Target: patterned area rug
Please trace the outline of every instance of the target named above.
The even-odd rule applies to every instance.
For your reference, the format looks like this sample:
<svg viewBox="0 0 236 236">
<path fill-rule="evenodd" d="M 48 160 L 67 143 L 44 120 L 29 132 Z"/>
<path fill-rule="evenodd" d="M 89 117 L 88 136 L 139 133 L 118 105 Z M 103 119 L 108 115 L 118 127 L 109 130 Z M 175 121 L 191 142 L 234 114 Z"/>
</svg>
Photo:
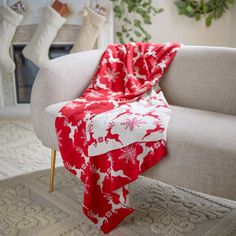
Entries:
<svg viewBox="0 0 236 236">
<path fill-rule="evenodd" d="M 15 176 L 40 170 L 47 169 L 50 167 L 50 149 L 44 147 L 34 134 L 32 126 L 30 120 L 0 120 L 0 179 L 4 179 Z M 57 166 L 62 166 L 61 158 L 58 154 L 57 162 Z"/>
<path fill-rule="evenodd" d="M 77 178 L 61 167 L 56 169 L 55 186 L 55 190 L 52 194 L 48 192 L 49 184 L 49 171 L 45 170 L 5 180 L 0 181 L 0 235 L 44 236 L 48 235 L 53 236 L 87 236 L 102 235 L 98 229 L 85 217 L 81 210 L 81 204 L 83 193 L 83 186 Z M 120 224 L 118 228 L 107 235 L 114 236 L 175 236 L 180 236 L 184 235 L 191 236 L 231 236 L 236 235 L 236 202 L 226 200 L 209 196 L 181 188 L 172 186 L 153 180 L 141 176 L 138 180 L 131 185 L 132 201 L 136 209 L 135 213 Z"/>
</svg>

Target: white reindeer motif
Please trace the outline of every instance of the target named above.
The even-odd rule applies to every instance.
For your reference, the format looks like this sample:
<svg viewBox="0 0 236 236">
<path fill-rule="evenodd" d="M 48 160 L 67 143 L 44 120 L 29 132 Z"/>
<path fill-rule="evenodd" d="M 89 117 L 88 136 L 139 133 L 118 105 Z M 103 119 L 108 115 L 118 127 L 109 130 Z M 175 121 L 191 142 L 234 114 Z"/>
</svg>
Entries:
<svg viewBox="0 0 236 236">
<path fill-rule="evenodd" d="M 161 68 L 163 74 L 165 67 L 166 69 L 166 61 L 162 60 L 162 62 L 157 65 Z"/>
<path fill-rule="evenodd" d="M 139 161 L 139 169 L 141 172 L 141 167 L 144 161 L 145 156 L 146 157 L 150 150 L 150 148 L 146 147 L 145 143 L 140 143 L 141 147 L 142 145 L 143 151 L 143 152 L 137 156 L 137 160 Z"/>
<path fill-rule="evenodd" d="M 131 79 L 134 78 L 135 80 L 135 76 L 131 73 L 128 73 L 128 71 L 124 66 L 123 70 L 125 74 L 124 79 L 125 85 L 128 81 L 130 77 Z"/>
<path fill-rule="evenodd" d="M 73 141 L 72 142 L 74 146 L 74 136 L 78 129 L 78 127 L 77 126 L 73 126 L 71 122 L 67 122 L 69 121 L 67 120 L 66 119 L 64 123 L 70 130 L 69 138 Z"/>
<path fill-rule="evenodd" d="M 108 173 L 101 172 L 100 168 L 99 170 L 98 168 L 96 172 L 99 176 L 99 180 L 98 178 L 97 183 L 100 187 L 102 193 L 104 191 L 102 190 L 103 188 L 103 183 L 105 179 L 108 175 Z"/>
<path fill-rule="evenodd" d="M 131 179 L 126 175 L 124 174 L 123 170 L 114 171 L 114 169 L 112 169 L 111 172 L 111 176 L 114 177 L 121 177 Z"/>
<path fill-rule="evenodd" d="M 138 87 L 134 82 L 133 84 L 129 87 L 135 91 L 137 91 Z"/>
<path fill-rule="evenodd" d="M 104 196 L 105 198 L 111 206 L 112 207 L 111 211 L 114 213 L 117 213 L 117 210 L 121 208 L 127 208 L 127 206 L 126 206 L 120 202 L 117 204 L 113 202 L 113 200 L 112 195 L 108 194 L 105 194 Z"/>
<path fill-rule="evenodd" d="M 119 50 L 125 54 L 127 53 L 126 47 L 124 45 L 120 45 L 119 48 Z"/>
<path fill-rule="evenodd" d="M 106 63 L 107 65 L 107 61 L 108 62 L 106 58 L 104 58 L 101 63 L 103 67 Z"/>
<path fill-rule="evenodd" d="M 153 155 L 156 149 L 158 149 L 160 146 L 160 142 L 155 143 L 154 145 L 152 145 L 150 153 Z"/>
<path fill-rule="evenodd" d="M 107 49 L 109 57 L 108 61 L 112 64 L 113 63 L 119 63 L 123 64 L 123 62 L 118 58 L 114 58 L 112 52 L 112 50 L 111 49 Z"/>
<path fill-rule="evenodd" d="M 100 80 L 102 78 L 99 76 L 97 76 L 95 86 L 96 88 L 100 88 L 106 90 L 107 90 L 107 88 L 105 84 L 102 84 Z"/>
<path fill-rule="evenodd" d="M 135 46 L 134 51 L 137 55 L 134 57 L 133 58 L 133 63 L 135 64 L 137 61 L 141 56 L 141 52 L 140 52 L 138 47 L 136 47 Z"/>
<path fill-rule="evenodd" d="M 100 229 L 101 227 L 104 223 L 108 223 L 109 215 L 104 216 L 106 217 L 101 217 L 97 214 L 96 214 L 91 210 L 90 210 L 85 206 L 83 204 L 83 207 L 89 210 L 88 215 L 88 216 L 97 220 L 96 226 L 97 225 Z"/>
<path fill-rule="evenodd" d="M 154 43 L 153 45 L 152 43 L 145 54 L 145 58 L 147 56 L 153 56 L 153 57 L 157 58 L 156 52 L 153 50 L 155 47 Z"/>
<path fill-rule="evenodd" d="M 80 152 L 81 157 L 84 158 L 85 165 L 87 165 L 89 161 L 89 157 L 85 155 L 82 149 L 78 147 L 77 146 L 76 150 L 79 154 Z"/>
<path fill-rule="evenodd" d="M 166 62 L 167 61 L 163 60 L 159 63 L 155 63 L 153 66 L 152 73 L 156 68 L 160 67 L 163 74 L 165 67 L 166 69 Z"/>
<path fill-rule="evenodd" d="M 141 79 L 146 80 L 147 76 L 146 78 L 146 75 L 139 74 L 139 68 L 137 67 L 134 68 L 135 72 L 134 70 L 135 77 L 138 79 Z"/>
<path fill-rule="evenodd" d="M 123 194 L 123 190 L 124 189 L 120 188 L 115 191 L 114 192 L 119 195 L 119 200 L 122 204 L 126 204 L 127 206 L 126 201 L 126 200 Z M 123 187 L 127 190 L 125 187 L 125 186 Z"/>
<path fill-rule="evenodd" d="M 65 167 L 69 170 L 77 172 L 76 173 L 76 177 L 77 175 L 79 179 L 80 178 L 82 174 L 83 171 L 84 173 L 84 170 L 82 169 L 76 169 L 74 165 L 73 167 L 69 162 L 63 160 L 63 163 Z"/>
<path fill-rule="evenodd" d="M 110 161 L 111 165 L 111 176 L 114 177 L 121 177 L 131 179 L 126 175 L 124 174 L 123 170 L 121 170 L 115 171 L 113 168 L 113 161 L 111 156 L 109 154 L 108 160 Z"/>
</svg>

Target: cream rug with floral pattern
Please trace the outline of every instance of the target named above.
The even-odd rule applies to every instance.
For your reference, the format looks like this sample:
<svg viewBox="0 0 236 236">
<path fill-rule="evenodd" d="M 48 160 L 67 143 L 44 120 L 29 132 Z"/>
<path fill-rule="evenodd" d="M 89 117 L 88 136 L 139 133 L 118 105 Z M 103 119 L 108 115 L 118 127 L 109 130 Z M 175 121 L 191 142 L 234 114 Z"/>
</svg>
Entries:
<svg viewBox="0 0 236 236">
<path fill-rule="evenodd" d="M 4 180 L 0 181 L 0 235 L 45 236 L 91 236 L 102 235 L 98 229 L 85 217 L 81 210 L 81 204 L 83 193 L 83 186 L 79 180 L 62 167 L 56 169 L 55 184 L 55 190 L 52 194 L 48 192 L 49 184 L 49 170 L 46 170 Z M 236 235 L 236 202 L 226 200 L 209 196 L 181 188 L 171 186 L 145 177 L 141 177 L 131 185 L 132 199 L 136 209 L 135 213 L 122 222 L 118 228 L 107 235 L 116 236 L 178 236 L 182 235 L 191 236 L 232 236 Z"/>
<path fill-rule="evenodd" d="M 50 168 L 50 149 L 43 146 L 37 138 L 34 133 L 30 120 L 22 119 L 23 120 L 15 119 L 0 119 L 0 180 L 19 175 L 36 171 Z M 57 166 L 62 166 L 62 162 L 58 153 Z"/>
</svg>

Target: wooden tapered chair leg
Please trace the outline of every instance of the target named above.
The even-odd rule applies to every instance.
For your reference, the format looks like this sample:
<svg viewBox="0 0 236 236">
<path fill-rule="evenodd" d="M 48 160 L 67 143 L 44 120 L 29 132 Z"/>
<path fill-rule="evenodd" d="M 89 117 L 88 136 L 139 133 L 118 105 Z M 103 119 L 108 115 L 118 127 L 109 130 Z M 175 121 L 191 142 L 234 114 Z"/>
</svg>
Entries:
<svg viewBox="0 0 236 236">
<path fill-rule="evenodd" d="M 56 154 L 56 150 L 53 150 L 52 148 L 51 153 L 51 163 L 50 178 L 50 188 L 49 192 L 53 192 L 54 190 L 53 191 L 54 187 L 54 180 L 55 168 Z"/>
</svg>

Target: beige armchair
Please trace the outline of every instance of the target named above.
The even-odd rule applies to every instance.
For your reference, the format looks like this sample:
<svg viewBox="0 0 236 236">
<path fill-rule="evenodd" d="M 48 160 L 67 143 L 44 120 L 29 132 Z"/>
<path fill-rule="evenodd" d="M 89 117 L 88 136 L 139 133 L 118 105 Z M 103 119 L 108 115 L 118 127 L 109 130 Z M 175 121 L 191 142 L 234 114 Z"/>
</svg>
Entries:
<svg viewBox="0 0 236 236">
<path fill-rule="evenodd" d="M 162 78 L 161 85 L 168 102 L 172 105 L 172 115 L 168 130 L 168 145 L 169 155 L 158 164 L 144 173 L 144 175 L 173 185 L 177 185 L 206 193 L 236 200 L 236 84 L 236 49 L 224 48 L 184 46 L 178 52 L 166 75 Z M 45 67 L 41 68 L 33 86 L 31 101 L 32 119 L 35 132 L 44 145 L 52 149 L 52 153 L 50 191 L 53 191 L 53 183 L 56 153 L 58 149 L 54 123 L 57 113 L 66 101 L 77 98 L 88 85 L 91 77 L 95 70 L 103 50 L 94 50 L 73 54 L 50 61 Z"/>
</svg>

